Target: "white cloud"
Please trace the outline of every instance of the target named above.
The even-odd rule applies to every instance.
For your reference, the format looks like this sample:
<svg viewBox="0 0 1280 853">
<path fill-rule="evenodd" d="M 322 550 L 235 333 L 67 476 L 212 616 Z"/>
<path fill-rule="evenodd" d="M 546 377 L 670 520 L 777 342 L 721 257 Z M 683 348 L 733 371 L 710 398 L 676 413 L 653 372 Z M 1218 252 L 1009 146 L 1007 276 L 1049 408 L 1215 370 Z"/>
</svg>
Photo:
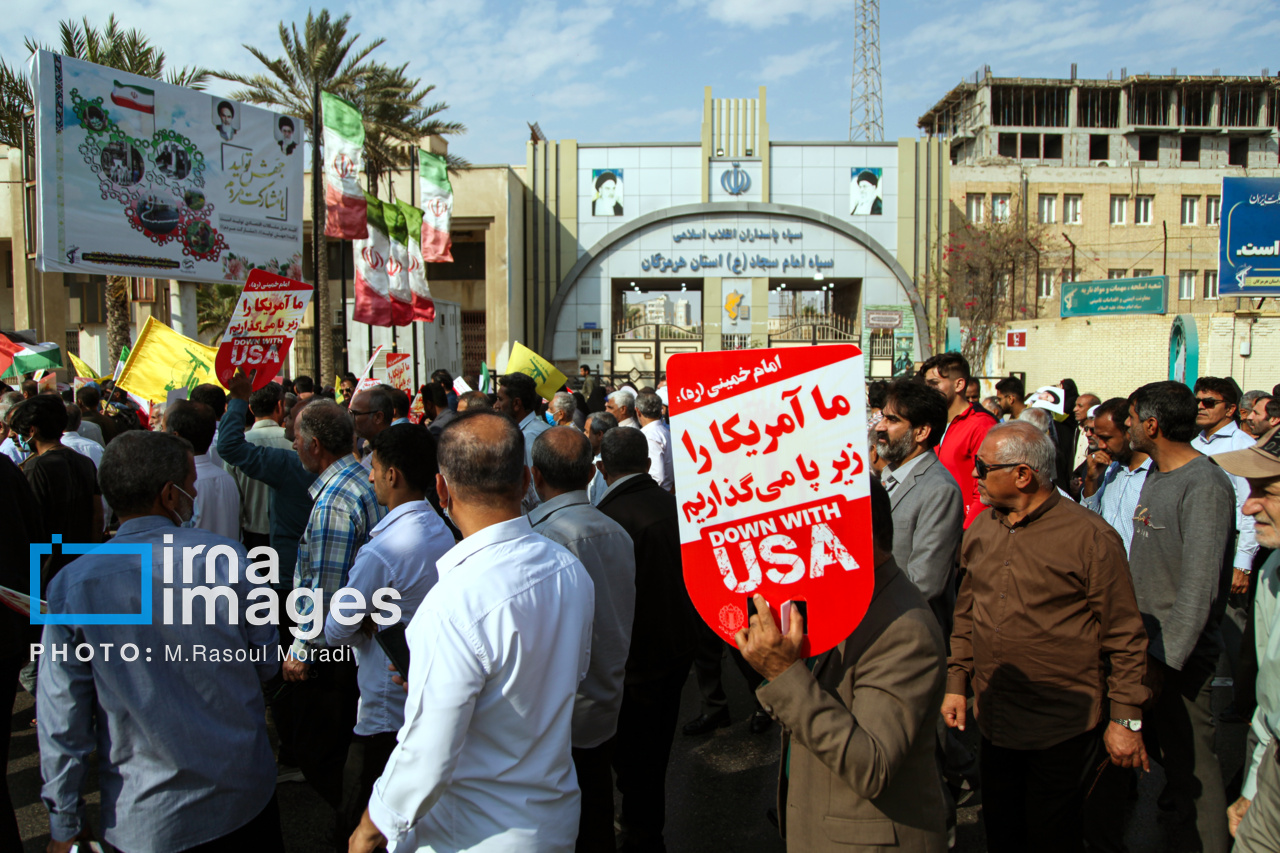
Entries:
<svg viewBox="0 0 1280 853">
<path fill-rule="evenodd" d="M 709 18 L 726 24 L 758 30 L 790 24 L 794 18 L 803 18 L 812 21 L 822 20 L 839 14 L 850 13 L 856 4 L 856 0 L 679 0 L 678 6 L 687 9 L 700 9 Z"/>
<path fill-rule="evenodd" d="M 824 44 L 807 47 L 793 53 L 769 56 L 765 60 L 759 72 L 760 79 L 766 84 L 773 83 L 784 78 L 807 72 L 821 65 L 825 71 L 830 71 L 832 62 L 827 59 L 842 45 L 838 40 Z"/>
</svg>

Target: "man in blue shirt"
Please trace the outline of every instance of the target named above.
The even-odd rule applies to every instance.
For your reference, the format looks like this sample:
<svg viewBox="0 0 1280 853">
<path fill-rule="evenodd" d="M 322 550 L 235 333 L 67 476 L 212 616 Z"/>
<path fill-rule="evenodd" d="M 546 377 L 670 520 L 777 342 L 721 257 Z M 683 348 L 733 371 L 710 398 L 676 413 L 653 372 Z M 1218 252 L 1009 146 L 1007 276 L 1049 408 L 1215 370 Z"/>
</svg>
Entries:
<svg viewBox="0 0 1280 853">
<path fill-rule="evenodd" d="M 1081 504 L 1101 516 L 1119 533 L 1128 554 L 1134 533 L 1134 516 L 1141 492 L 1152 463 L 1148 454 L 1132 449 L 1128 433 L 1129 404 L 1126 398 L 1112 398 L 1097 407 L 1094 416 L 1094 435 L 1099 447 L 1086 458 Z"/>
<path fill-rule="evenodd" d="M 49 583 L 48 600 L 50 615 L 138 614 L 140 589 L 149 584 L 152 595 L 149 625 L 75 623 L 45 626 L 40 662 L 38 730 L 45 805 L 49 811 L 53 853 L 64 853 L 89 834 L 81 791 L 92 753 L 97 752 L 104 836 L 112 845 L 132 853 L 165 853 L 193 848 L 283 851 L 262 685 L 278 672 L 275 625 L 249 623 L 248 609 L 273 595 L 270 589 L 245 573 L 249 563 L 241 544 L 201 529 L 183 527 L 194 511 L 196 473 L 191 445 L 175 435 L 134 430 L 118 436 L 105 451 L 99 471 L 106 496 L 122 521 L 112 545 L 150 548 L 149 557 L 93 552 L 71 562 Z M 188 564 L 185 556 L 196 547 L 198 555 Z M 195 569 L 188 579 L 183 564 Z M 216 549 L 223 559 L 207 556 Z"/>
<path fill-rule="evenodd" d="M 276 550 L 279 560 L 281 582 L 286 592 L 291 591 L 299 541 L 306 527 L 313 503 L 309 490 L 317 475 L 303 467 L 296 450 L 253 444 L 247 438 L 243 429 L 220 429 L 216 440 L 218 452 L 222 460 L 249 477 L 267 484 L 270 488 L 270 546 Z M 242 424 L 246 422 L 253 380 L 241 370 L 229 382 L 226 421 L 230 424 Z M 290 437 L 290 429 L 307 404 L 299 401 L 286 418 L 286 437 Z"/>
<path fill-rule="evenodd" d="M 436 473 L 434 440 L 423 426 L 405 424 L 388 427 L 372 440 L 372 483 L 378 502 L 390 512 L 371 530 L 369 541 L 358 551 L 345 586 L 333 594 L 332 602 L 341 606 L 328 609 L 324 635 L 330 646 L 351 645 L 356 649 L 361 702 L 347 761 L 340 820 L 343 837 L 355 829 L 368 803 L 370 794 L 396 744 L 396 734 L 405 722 L 406 691 L 393 682 L 388 659 L 373 634 L 390 626 L 375 621 L 386 608 L 376 600 L 382 590 L 393 590 L 400 596 L 393 601 L 400 611 L 399 623 L 407 624 L 438 579 L 436 563 L 455 543 L 443 520 L 425 497 L 426 489 L 434 487 Z"/>
</svg>

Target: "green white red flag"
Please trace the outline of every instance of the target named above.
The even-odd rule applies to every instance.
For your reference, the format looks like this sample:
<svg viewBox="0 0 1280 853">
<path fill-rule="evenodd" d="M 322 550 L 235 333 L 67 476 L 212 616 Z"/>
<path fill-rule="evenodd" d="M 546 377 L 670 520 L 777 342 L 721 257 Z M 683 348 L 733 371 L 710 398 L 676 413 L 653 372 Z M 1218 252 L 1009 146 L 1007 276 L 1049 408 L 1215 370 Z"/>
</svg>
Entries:
<svg viewBox="0 0 1280 853">
<path fill-rule="evenodd" d="M 390 295 L 390 285 L 387 267 L 391 254 L 388 234 L 381 203 L 377 198 L 366 193 L 364 198 L 367 210 L 367 237 L 354 239 L 353 246 L 355 269 L 355 305 L 353 316 L 354 321 L 379 326 L 392 326 Z"/>
<path fill-rule="evenodd" d="M 113 80 L 112 102 L 118 106 L 148 114 L 154 114 L 154 104 L 155 92 L 151 89 L 136 85 L 127 85 Z"/>
<path fill-rule="evenodd" d="M 425 262 L 452 262 L 450 228 L 453 205 L 453 192 L 448 176 L 447 163 L 444 157 L 419 149 L 419 175 L 420 195 L 424 216 L 421 232 L 421 245 L 423 257 Z"/>
<path fill-rule="evenodd" d="M 425 212 L 403 201 L 397 201 L 397 205 L 405 219 L 408 238 L 408 278 L 415 320 L 430 322 L 434 320 L 435 310 L 426 276 L 421 241 L 422 226 Z"/>
<path fill-rule="evenodd" d="M 396 202 L 381 202 L 384 222 L 386 223 L 389 242 L 390 256 L 387 267 L 391 305 L 391 324 L 397 326 L 407 325 L 413 321 L 412 293 L 409 282 L 409 242 L 405 218 Z"/>
<path fill-rule="evenodd" d="M 359 181 L 359 173 L 363 166 L 364 128 L 360 114 L 350 102 L 326 92 L 321 92 L 323 128 L 323 172 L 325 188 L 326 220 L 325 235 L 332 238 L 356 240 L 368 238 L 369 234 L 366 222 L 368 214 L 365 196 Z"/>
</svg>

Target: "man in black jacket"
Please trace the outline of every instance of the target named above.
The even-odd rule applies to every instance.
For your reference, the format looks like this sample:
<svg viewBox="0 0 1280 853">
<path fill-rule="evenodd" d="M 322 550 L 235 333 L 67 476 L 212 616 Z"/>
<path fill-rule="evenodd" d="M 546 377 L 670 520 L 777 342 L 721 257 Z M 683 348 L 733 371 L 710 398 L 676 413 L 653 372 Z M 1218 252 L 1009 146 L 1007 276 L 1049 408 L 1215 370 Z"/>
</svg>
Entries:
<svg viewBox="0 0 1280 853">
<path fill-rule="evenodd" d="M 597 509 L 621 525 L 634 541 L 636 581 L 635 611 L 613 762 L 622 799 L 620 851 L 666 851 L 662 833 L 665 821 L 665 775 L 678 716 L 682 688 L 690 671 L 696 638 L 697 616 L 683 583 L 676 498 L 647 475 L 649 464 L 648 442 L 639 429 L 621 427 L 607 432 L 602 440 L 600 468 L 607 487 Z"/>
</svg>

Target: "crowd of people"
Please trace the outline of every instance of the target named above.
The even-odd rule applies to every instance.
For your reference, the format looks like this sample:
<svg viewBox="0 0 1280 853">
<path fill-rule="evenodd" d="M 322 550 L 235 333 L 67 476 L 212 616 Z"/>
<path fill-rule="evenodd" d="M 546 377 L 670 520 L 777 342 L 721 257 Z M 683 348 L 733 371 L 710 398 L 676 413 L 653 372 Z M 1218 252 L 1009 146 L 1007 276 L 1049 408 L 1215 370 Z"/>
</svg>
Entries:
<svg viewBox="0 0 1280 853">
<path fill-rule="evenodd" d="M 15 612 L 0 612 L 0 704 L 11 708 L 19 688 L 32 692 L 53 853 L 100 835 L 127 853 L 283 851 L 277 784 L 303 780 L 330 806 L 339 850 L 665 851 L 667 765 L 676 736 L 700 737 L 731 723 L 722 672 L 726 655 L 751 689 L 750 732 L 782 731 L 782 762 L 774 823 L 792 851 L 901 849 L 942 853 L 954 839 L 957 804 L 979 802 L 989 851 L 1122 850 L 1132 791 L 1154 763 L 1164 768 L 1160 815 L 1205 851 L 1280 849 L 1280 438 L 1280 389 L 1243 393 L 1229 377 L 1143 384 L 1125 398 L 1081 393 L 1070 379 L 1029 392 L 1017 375 L 1000 380 L 985 400 L 963 356 L 948 352 L 925 361 L 915 377 L 867 385 L 874 593 L 862 623 L 835 649 L 805 660 L 802 616 L 782 631 L 763 597 L 731 646 L 697 617 L 684 586 L 666 387 L 609 386 L 583 365 L 577 381 L 545 401 L 528 375 L 499 375 L 492 393 L 456 392 L 445 370 L 420 389 L 421 415 L 403 390 L 344 377 L 331 389 L 302 376 L 256 388 L 244 374 L 149 410 L 106 382 L 61 395 L 28 382 L 0 393 L 0 538 L 19 559 L 4 562 L 0 585 L 22 591 L 32 583 L 25 554 L 35 553 L 50 622 L 41 631 Z M 1219 722 L 1251 722 L 1241 777 L 1223 779 L 1214 737 Z M 22 848 L 8 788 L 0 781 L 0 850 Z M 680 694 L 692 671 L 702 700 L 698 715 L 680 725 Z M 101 798 L 100 827 L 86 820 L 85 780 L 95 767 Z M 1213 687 L 1233 691 L 1231 707 L 1214 714 Z M 109 551 L 58 545 L 107 542 Z"/>
</svg>

